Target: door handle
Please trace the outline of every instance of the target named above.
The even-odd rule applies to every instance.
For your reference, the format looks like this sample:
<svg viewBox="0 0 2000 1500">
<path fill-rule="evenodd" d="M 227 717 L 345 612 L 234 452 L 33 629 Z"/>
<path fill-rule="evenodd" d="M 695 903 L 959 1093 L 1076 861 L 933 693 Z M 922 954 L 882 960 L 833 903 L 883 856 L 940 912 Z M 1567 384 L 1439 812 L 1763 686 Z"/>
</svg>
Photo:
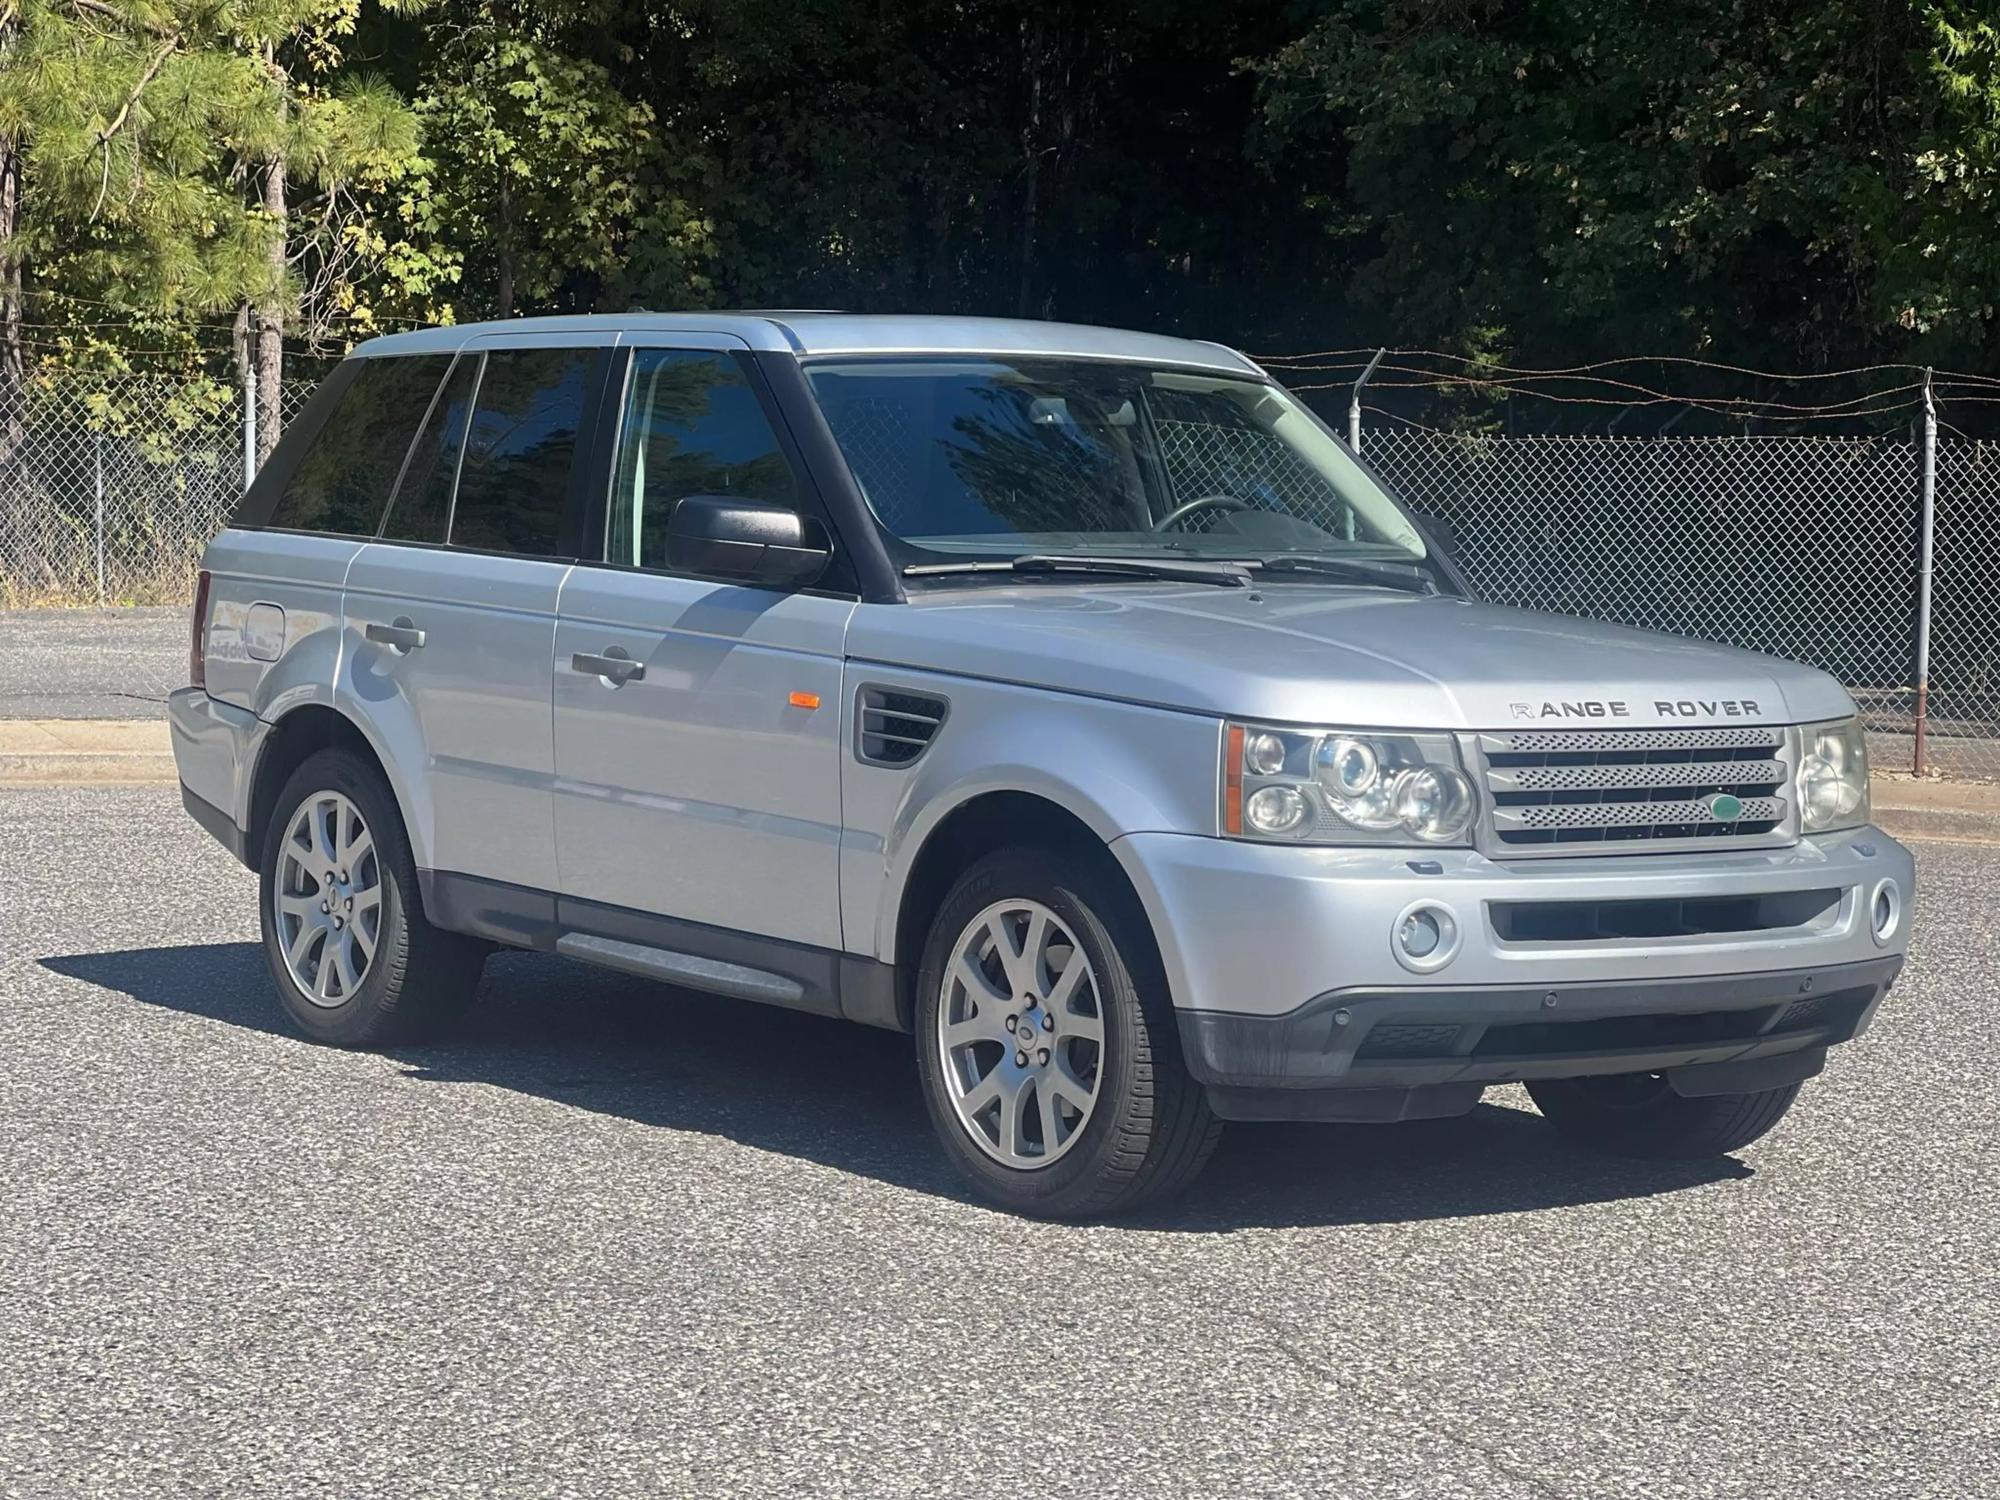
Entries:
<svg viewBox="0 0 2000 1500">
<path fill-rule="evenodd" d="M 632 659 L 618 648 L 612 647 L 602 654 L 578 653 L 573 655 L 571 663 L 572 670 L 606 679 L 611 687 L 622 686 L 626 681 L 641 680 L 645 677 L 645 664 Z"/>
<path fill-rule="evenodd" d="M 406 616 L 400 616 L 390 624 L 368 623 L 364 633 L 368 641 L 389 647 L 399 653 L 405 653 L 423 646 L 425 642 L 425 632 L 415 626 L 413 621 Z"/>
</svg>

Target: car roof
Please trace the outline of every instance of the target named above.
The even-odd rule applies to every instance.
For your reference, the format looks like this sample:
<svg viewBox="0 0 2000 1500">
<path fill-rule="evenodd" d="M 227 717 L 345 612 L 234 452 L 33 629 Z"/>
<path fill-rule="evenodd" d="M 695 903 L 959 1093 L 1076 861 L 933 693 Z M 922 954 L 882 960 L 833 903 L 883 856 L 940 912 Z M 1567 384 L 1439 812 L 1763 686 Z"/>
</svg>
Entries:
<svg viewBox="0 0 2000 1500">
<path fill-rule="evenodd" d="M 1234 374 L 1263 374 L 1249 358 L 1221 344 L 1091 326 L 1030 320 L 909 314 L 889 315 L 810 311 L 746 311 L 689 313 L 634 313 L 525 318 L 422 329 L 373 339 L 355 347 L 354 358 L 453 352 L 473 341 L 504 343 L 507 336 L 590 335 L 594 340 L 684 333 L 737 336 L 751 349 L 805 356 L 909 353 L 1067 357 L 1120 360 L 1201 368 Z"/>
</svg>

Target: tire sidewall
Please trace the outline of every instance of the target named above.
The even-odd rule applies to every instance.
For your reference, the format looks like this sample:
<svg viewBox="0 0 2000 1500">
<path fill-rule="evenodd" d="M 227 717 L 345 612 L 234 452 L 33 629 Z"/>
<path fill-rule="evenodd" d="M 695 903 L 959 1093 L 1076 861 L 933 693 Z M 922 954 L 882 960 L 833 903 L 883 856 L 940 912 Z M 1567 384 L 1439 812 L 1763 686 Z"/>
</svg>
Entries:
<svg viewBox="0 0 2000 1500">
<path fill-rule="evenodd" d="M 313 1040 L 336 1045 L 360 1045 L 371 1039 L 381 1022 L 395 957 L 406 943 L 406 902 L 402 873 L 410 868 L 400 816 L 378 779 L 338 749 L 316 752 L 295 770 L 280 791 L 266 825 L 259 865 L 259 911 L 263 948 L 272 979 L 289 1018 Z M 282 844 L 303 800 L 329 790 L 346 796 L 355 804 L 373 838 L 383 894 L 382 915 L 375 953 L 360 987 L 337 1006 L 320 1006 L 304 996 L 286 963 L 275 918 L 273 901 Z"/>
<path fill-rule="evenodd" d="M 1111 1165 L 1122 1135 L 1146 1126 L 1150 1100 L 1136 1088 L 1139 1057 L 1148 1050 L 1135 968 L 1142 975 L 1151 967 L 1146 952 L 1138 948 L 1115 904 L 1100 893 L 1103 882 L 1062 874 L 1053 859 L 1033 852 L 1006 852 L 982 860 L 962 877 L 939 908 L 924 946 L 914 1010 L 919 1079 L 935 1132 L 956 1165 L 994 1198 L 1019 1211 L 1058 1214 L 1093 1195 Z M 986 908 L 1009 899 L 1029 899 L 1050 908 L 1069 928 L 1093 968 L 1104 1027 L 1098 1100 L 1080 1138 L 1047 1168 L 1019 1169 L 998 1162 L 971 1139 L 951 1100 L 936 1029 L 943 979 L 951 953 L 968 924 Z"/>
</svg>

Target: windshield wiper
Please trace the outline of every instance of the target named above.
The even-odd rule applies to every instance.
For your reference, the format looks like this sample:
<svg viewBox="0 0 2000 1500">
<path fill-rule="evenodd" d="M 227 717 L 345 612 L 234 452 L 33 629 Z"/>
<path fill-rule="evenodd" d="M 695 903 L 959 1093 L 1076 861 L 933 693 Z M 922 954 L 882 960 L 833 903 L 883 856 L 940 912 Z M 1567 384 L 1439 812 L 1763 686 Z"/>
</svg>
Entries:
<svg viewBox="0 0 2000 1500">
<path fill-rule="evenodd" d="M 1188 560 L 1050 554 L 1031 554 L 1010 559 L 910 565 L 901 570 L 904 576 L 919 577 L 996 573 L 1037 574 L 1068 572 L 1198 583 L 1232 588 L 1248 586 L 1247 564 L 1234 561 L 1201 562 Z"/>
<path fill-rule="evenodd" d="M 1368 559 L 1296 554 L 1276 554 L 1247 560 L 1242 565 L 1259 571 L 1310 574 L 1347 578 L 1375 583 L 1427 595 L 1439 592 L 1433 579 L 1414 564 L 1406 565 Z"/>
</svg>

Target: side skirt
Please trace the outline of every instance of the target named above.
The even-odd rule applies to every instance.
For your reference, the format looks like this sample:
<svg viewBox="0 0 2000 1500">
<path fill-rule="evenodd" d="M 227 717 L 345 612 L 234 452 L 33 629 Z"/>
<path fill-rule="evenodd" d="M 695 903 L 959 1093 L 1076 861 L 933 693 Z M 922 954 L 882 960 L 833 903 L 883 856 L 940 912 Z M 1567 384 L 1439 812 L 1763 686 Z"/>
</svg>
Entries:
<svg viewBox="0 0 2000 1500">
<path fill-rule="evenodd" d="M 512 947 L 551 952 L 687 988 L 791 1008 L 894 1030 L 906 1030 L 899 1017 L 895 967 L 856 955 L 604 904 L 456 872 L 421 870 L 419 877 L 426 916 L 437 926 Z"/>
</svg>

